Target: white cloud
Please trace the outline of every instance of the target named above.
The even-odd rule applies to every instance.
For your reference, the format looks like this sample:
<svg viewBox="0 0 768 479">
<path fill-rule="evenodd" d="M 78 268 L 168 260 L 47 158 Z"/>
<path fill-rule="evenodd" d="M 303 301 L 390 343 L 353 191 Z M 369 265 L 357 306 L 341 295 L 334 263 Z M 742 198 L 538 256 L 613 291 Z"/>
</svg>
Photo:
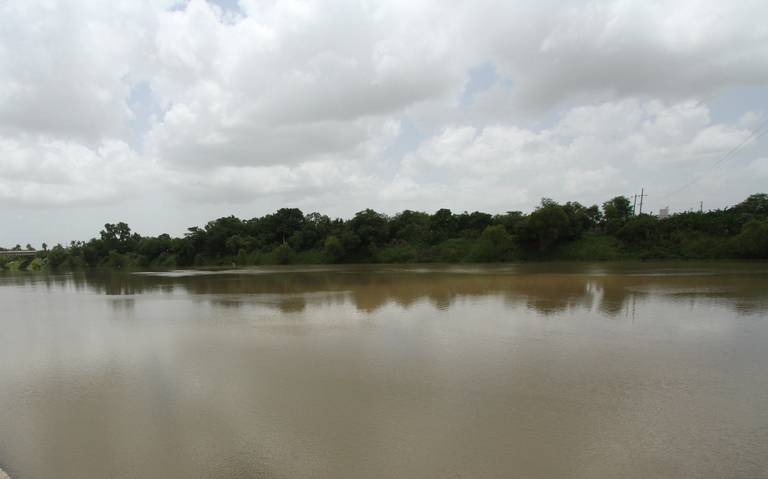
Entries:
<svg viewBox="0 0 768 479">
<path fill-rule="evenodd" d="M 761 181 L 765 181 L 768 180 L 768 157 L 761 157 L 763 158 L 758 158 L 751 161 L 746 169 L 747 175 L 745 175 L 749 177 L 756 178 Z"/>
<path fill-rule="evenodd" d="M 144 186 L 149 186 L 150 179 L 159 177 L 158 171 L 153 163 L 140 157 L 124 142 L 113 140 L 104 141 L 92 148 L 76 142 L 39 137 L 22 136 L 15 138 L 0 137 L 0 199 L 4 204 L 61 205 L 99 203 L 121 200 L 145 191 Z"/>
<path fill-rule="evenodd" d="M 333 161 L 308 161 L 295 166 L 281 165 L 234 167 L 228 166 L 216 168 L 205 174 L 194 172 L 182 172 L 169 175 L 174 178 L 173 185 L 177 191 L 188 199 L 221 202 L 247 202 L 258 198 L 277 195 L 293 201 L 322 194 L 328 190 L 346 190 L 366 187 L 370 180 L 355 162 Z"/>
<path fill-rule="evenodd" d="M 143 62 L 151 53 L 151 39 L 154 34 L 154 20 L 164 3 L 146 0 L 105 2 L 94 0 L 55 2 L 31 1 L 0 3 L 0 129 L 10 133 L 31 132 L 68 137 L 81 141 L 94 142 L 107 135 L 123 132 L 132 114 L 126 102 L 134 85 L 147 72 Z"/>
<path fill-rule="evenodd" d="M 503 210 L 530 207 L 542 196 L 598 202 L 613 194 L 627 194 L 643 184 L 675 189 L 739 142 L 765 118 L 758 102 L 723 119 L 712 106 L 719 93 L 753 85 L 768 89 L 768 31 L 758 20 L 768 14 L 768 4 L 757 0 L 650 2 L 630 1 L 521 2 L 357 1 L 240 0 L 238 11 L 226 11 L 206 1 L 98 0 L 0 2 L 0 197 L 6 205 L 58 206 L 113 201 L 137 191 L 201 203 L 234 204 L 301 204 L 343 215 L 370 206 L 385 210 L 438 208 Z M 708 183 L 718 203 L 737 200 L 761 186 L 734 173 Z M 489 65 L 483 87 L 464 98 L 465 86 L 478 65 Z M 763 158 L 763 146 L 748 145 L 744 153 Z M 760 173 L 762 164 L 749 158 L 741 163 Z"/>
<path fill-rule="evenodd" d="M 157 37 L 158 71 L 151 87 L 169 101 L 168 110 L 149 134 L 150 144 L 166 161 L 190 163 L 193 167 L 213 157 L 218 164 L 261 165 L 293 163 L 336 155 L 359 156 L 359 147 L 387 134 L 391 121 L 389 115 L 413 104 L 461 87 L 464 76 L 463 67 L 452 61 L 451 36 L 443 29 L 429 30 L 424 10 L 351 2 L 331 2 L 325 5 L 279 1 L 268 6 L 244 3 L 244 10 L 254 15 L 229 22 L 202 1 L 192 1 L 184 11 L 165 12 L 160 21 L 161 29 Z"/>
<path fill-rule="evenodd" d="M 403 160 L 401 183 L 430 185 L 436 176 L 443 185 L 454 185 L 451 201 L 460 198 L 466 205 L 483 204 L 497 211 L 512 207 L 518 208 L 531 207 L 531 200 L 547 196 L 563 201 L 574 199 L 596 202 L 621 194 L 631 194 L 631 189 L 651 184 L 657 192 L 672 189 L 691 176 L 685 172 L 712 162 L 742 142 L 750 134 L 749 130 L 730 125 L 713 123 L 707 107 L 697 102 L 685 102 L 664 107 L 654 101 L 627 100 L 575 108 L 564 113 L 552 127 L 538 131 L 509 126 L 474 127 L 454 126 L 427 140 Z M 501 192 L 505 187 L 516 193 L 517 204 Z M 525 187 L 525 195 L 519 195 L 521 185 Z"/>
<path fill-rule="evenodd" d="M 671 2 L 647 2 L 620 0 L 605 2 L 513 2 L 493 3 L 495 7 L 473 9 L 477 16 L 471 24 L 474 34 L 485 40 L 484 51 L 491 52 L 499 70 L 514 86 L 509 99 L 510 106 L 538 109 L 552 106 L 565 99 L 590 96 L 604 100 L 612 97 L 648 95 L 668 100 L 704 95 L 728 85 L 764 85 L 768 79 L 768 32 L 756 19 L 766 14 L 767 4 L 758 0 L 727 2 L 715 0 L 698 0 Z M 487 16 L 480 12 L 494 12 Z"/>
</svg>

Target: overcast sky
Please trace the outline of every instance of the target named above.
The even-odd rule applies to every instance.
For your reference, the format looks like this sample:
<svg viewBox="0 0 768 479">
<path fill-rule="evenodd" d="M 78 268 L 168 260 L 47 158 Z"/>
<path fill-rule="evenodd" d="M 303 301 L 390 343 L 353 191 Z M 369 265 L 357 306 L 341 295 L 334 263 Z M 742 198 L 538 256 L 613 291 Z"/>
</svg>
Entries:
<svg viewBox="0 0 768 479">
<path fill-rule="evenodd" d="M 306 1 L 0 0 L 0 245 L 54 243 L 96 236 L 105 222 L 126 221 L 141 234 L 182 233 L 187 228 L 230 213 L 249 219 L 288 206 L 347 218 L 367 206 L 391 214 L 405 209 L 503 212 L 510 210 L 531 211 L 543 196 L 591 204 L 646 189 L 645 208 L 652 211 L 667 205 L 674 211 L 727 206 L 768 187 L 768 136 L 750 140 L 737 154 L 720 161 L 768 119 L 768 3 L 764 1 L 507 1 Z"/>
</svg>

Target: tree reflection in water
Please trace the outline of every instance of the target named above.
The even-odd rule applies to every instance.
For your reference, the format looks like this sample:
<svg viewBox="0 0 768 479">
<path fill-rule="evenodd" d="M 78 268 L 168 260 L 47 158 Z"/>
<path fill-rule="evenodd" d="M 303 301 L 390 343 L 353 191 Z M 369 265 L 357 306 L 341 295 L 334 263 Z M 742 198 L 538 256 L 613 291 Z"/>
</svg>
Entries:
<svg viewBox="0 0 768 479">
<path fill-rule="evenodd" d="M 736 271 L 732 265 L 672 265 L 565 265 L 534 265 L 483 267 L 445 267 L 338 266 L 323 268 L 280 268 L 172 273 L 134 273 L 96 272 L 38 276 L 36 282 L 37 287 L 84 290 L 111 296 L 129 296 L 148 293 L 170 295 L 187 293 L 224 308 L 238 307 L 244 304 L 257 304 L 275 308 L 284 313 L 301 313 L 309 305 L 351 302 L 361 313 L 372 313 L 388 304 L 395 304 L 405 309 L 419 303 L 426 303 L 445 311 L 458 302 L 500 296 L 509 308 L 522 306 L 545 316 L 572 311 L 595 311 L 611 317 L 629 316 L 635 306 L 649 296 L 672 302 L 712 301 L 726 306 L 741 314 L 761 313 L 768 310 L 765 297 L 766 277 L 759 268 L 741 264 Z M 0 279 L 4 283 L 28 284 L 29 277 L 7 276 Z M 115 308 L 131 308 L 130 301 L 115 302 Z M 722 281 L 722 275 L 729 275 L 727 282 Z"/>
</svg>

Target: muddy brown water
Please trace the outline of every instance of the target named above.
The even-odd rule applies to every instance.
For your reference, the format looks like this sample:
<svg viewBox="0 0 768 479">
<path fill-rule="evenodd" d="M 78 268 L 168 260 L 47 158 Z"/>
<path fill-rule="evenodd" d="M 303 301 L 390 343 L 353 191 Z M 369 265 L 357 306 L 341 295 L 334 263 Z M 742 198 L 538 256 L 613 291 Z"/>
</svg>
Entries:
<svg viewBox="0 0 768 479">
<path fill-rule="evenodd" d="M 0 275 L 0 466 L 15 479 L 162 478 L 750 478 L 768 477 L 768 265 L 714 264 L 464 266 L 460 267 L 321 267 L 137 274 Z"/>
</svg>

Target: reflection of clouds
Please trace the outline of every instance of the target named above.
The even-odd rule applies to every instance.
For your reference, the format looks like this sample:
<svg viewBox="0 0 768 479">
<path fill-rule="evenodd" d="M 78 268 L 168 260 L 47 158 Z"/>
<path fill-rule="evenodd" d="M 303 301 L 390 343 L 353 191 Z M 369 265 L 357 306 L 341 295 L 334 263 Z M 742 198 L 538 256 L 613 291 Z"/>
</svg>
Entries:
<svg viewBox="0 0 768 479">
<path fill-rule="evenodd" d="M 768 276 L 660 276 L 577 274 L 549 271 L 527 274 L 489 269 L 485 273 L 393 270 L 373 274 L 359 269 L 297 273 L 285 272 L 174 277 L 109 274 L 81 274 L 51 277 L 26 275 L 0 282 L 4 342 L 0 354 L 0 440 L 10 472 L 28 477 L 81 477 L 86 466 L 91 477 L 169 477 L 432 477 L 438 468 L 483 472 L 490 463 L 505 471 L 517 470 L 539 451 L 546 451 L 544 476 L 612 477 L 622 474 L 596 473 L 592 463 L 615 465 L 630 456 L 628 470 L 643 469 L 636 457 L 662 458 L 673 441 L 693 445 L 691 450 L 670 452 L 681 470 L 693 470 L 709 458 L 727 472 L 749 460 L 744 477 L 759 477 L 766 444 L 756 423 L 766 388 L 759 375 L 766 328 L 749 328 L 750 320 L 737 322 L 736 314 L 766 311 Z M 730 446 L 696 439 L 710 436 L 718 430 Z M 647 321 L 629 323 L 635 305 Z M 606 314 L 625 321 L 581 321 Z M 416 450 L 420 461 L 401 461 Z"/>
<path fill-rule="evenodd" d="M 82 273 L 67 275 L 38 276 L 35 281 L 47 288 L 76 289 L 87 288 L 100 294 L 120 296 L 154 293 L 170 295 L 182 292 L 202 297 L 215 306 L 236 308 L 246 304 L 259 304 L 287 313 L 301 313 L 310 305 L 333 305 L 350 301 L 360 312 L 371 313 L 388 304 L 395 304 L 405 309 L 425 301 L 438 310 L 450 309 L 459 299 L 493 296 L 502 297 L 508 307 L 524 307 L 543 315 L 559 314 L 568 311 L 595 311 L 615 318 L 649 298 L 674 302 L 700 302 L 728 308 L 740 314 L 759 314 L 768 311 L 768 299 L 765 294 L 768 278 L 765 274 L 747 274 L 717 275 L 708 270 L 688 271 L 665 268 L 662 275 L 649 269 L 647 274 L 633 270 L 628 275 L 619 270 L 597 271 L 595 265 L 583 265 L 579 274 L 578 266 L 564 265 L 562 274 L 553 264 L 540 271 L 517 271 L 512 268 L 415 269 L 345 267 L 299 270 L 236 271 L 175 274 L 165 275 L 160 274 Z M 3 277 L 4 284 L 28 284 L 29 277 Z M 115 304 L 114 308 L 131 306 Z"/>
<path fill-rule="evenodd" d="M 235 438 L 243 437 L 243 429 L 234 416 L 245 408 L 246 398 L 240 396 L 237 411 L 227 410 L 231 403 L 224 401 L 216 402 L 216 392 L 208 384 L 224 376 L 219 372 L 206 367 L 197 388 L 190 386 L 191 368 L 176 368 L 163 364 L 140 363 L 136 369 L 126 368 L 122 362 L 123 369 L 85 370 L 69 370 L 67 382 L 50 375 L 16 385 L 12 388 L 33 388 L 35 395 L 23 395 L 16 392 L 4 406 L 16 411 L 24 411 L 24 420 L 12 420 L 0 412 L 0 423 L 11 425 L 9 433 L 16 432 L 32 456 L 41 455 L 45 460 L 33 462 L 24 460 L 23 465 L 37 474 L 28 477 L 157 477 L 159 470 L 165 478 L 215 477 L 273 477 L 268 464 L 236 442 Z M 178 358 L 200 367 L 200 362 L 194 362 L 194 352 L 185 345 Z M 121 460 L 131 460 L 131 476 L 114 473 L 125 467 Z M 245 372 L 249 369 L 243 364 L 236 364 Z M 221 387 L 227 387 L 222 379 L 217 380 Z M 112 360 L 125 359 L 119 353 Z M 84 475 L 83 466 L 89 467 Z"/>
</svg>

